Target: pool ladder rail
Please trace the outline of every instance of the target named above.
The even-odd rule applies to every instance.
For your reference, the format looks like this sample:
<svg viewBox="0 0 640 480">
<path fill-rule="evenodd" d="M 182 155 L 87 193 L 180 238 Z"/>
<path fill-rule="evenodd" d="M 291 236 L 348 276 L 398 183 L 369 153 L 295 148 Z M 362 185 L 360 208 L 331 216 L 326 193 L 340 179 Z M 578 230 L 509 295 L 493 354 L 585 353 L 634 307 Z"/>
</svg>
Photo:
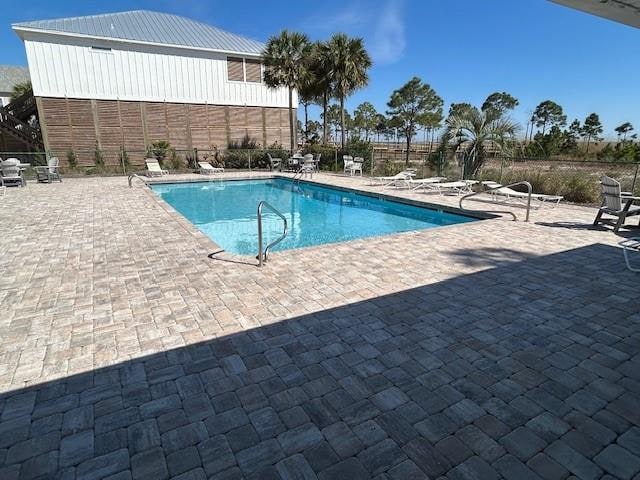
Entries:
<svg viewBox="0 0 640 480">
<path fill-rule="evenodd" d="M 257 211 L 258 233 L 258 255 L 259 267 L 262 267 L 264 263 L 266 263 L 270 249 L 282 241 L 286 236 L 288 232 L 288 223 L 286 217 L 274 207 L 264 200 L 258 203 Z M 268 244 L 263 252 L 263 237 L 262 216 L 263 208 L 265 207 L 269 209 L 283 220 L 283 232 L 278 238 Z"/>
<path fill-rule="evenodd" d="M 532 188 L 531 184 L 526 181 L 522 181 L 514 183 L 505 186 L 493 187 L 477 192 L 470 193 L 462 197 L 459 202 L 459 209 L 469 212 L 476 212 L 497 213 L 511 215 L 514 221 L 517 221 L 517 216 L 512 211 L 502 210 L 472 210 L 462 207 L 463 201 L 472 197 L 493 192 L 503 188 L 511 188 L 515 186 L 523 185 L 527 187 L 527 193 L 528 191 L 526 209 L 525 222 L 529 222 L 529 218 L 531 206 Z"/>
</svg>

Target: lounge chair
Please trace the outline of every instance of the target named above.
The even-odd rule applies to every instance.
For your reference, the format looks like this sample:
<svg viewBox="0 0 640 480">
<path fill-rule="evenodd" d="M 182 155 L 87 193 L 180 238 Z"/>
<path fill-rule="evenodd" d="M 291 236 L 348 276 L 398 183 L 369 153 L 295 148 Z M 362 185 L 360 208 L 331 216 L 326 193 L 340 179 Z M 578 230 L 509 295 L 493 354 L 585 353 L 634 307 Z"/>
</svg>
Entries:
<svg viewBox="0 0 640 480">
<path fill-rule="evenodd" d="M 494 189 L 489 192 L 494 200 L 497 201 L 497 196 L 505 197 L 506 201 L 512 200 L 525 201 L 528 199 L 528 192 L 520 192 L 507 187 L 503 187 L 500 183 L 489 181 L 483 181 L 482 185 L 489 189 Z M 538 209 L 548 202 L 553 207 L 557 206 L 564 198 L 563 196 L 557 195 L 540 194 L 532 192 L 531 199 L 539 202 L 538 206 L 533 206 L 533 208 Z"/>
<path fill-rule="evenodd" d="M 594 221 L 593 224 L 595 226 L 602 222 L 602 217 L 604 213 L 618 218 L 613 230 L 616 234 L 624 224 L 627 217 L 640 215 L 640 206 L 633 206 L 635 201 L 640 201 L 640 197 L 636 197 L 622 194 L 620 183 L 611 177 L 603 176 L 600 183 L 603 197 L 603 201 Z"/>
<path fill-rule="evenodd" d="M 5 160 L 0 163 L 0 175 L 2 179 L 2 183 L 4 186 L 12 184 L 17 184 L 21 187 L 27 185 L 22 171 L 19 166 L 21 162 L 15 158 L 10 158 Z"/>
<path fill-rule="evenodd" d="M 400 182 L 404 182 L 408 179 L 413 178 L 416 174 L 416 169 L 405 169 L 405 170 L 395 175 L 391 176 L 385 176 L 371 177 L 371 185 L 382 185 L 384 189 L 388 186 L 394 186 Z"/>
<path fill-rule="evenodd" d="M 267 155 L 270 165 L 270 171 L 276 170 L 277 169 L 281 171 L 282 159 L 280 158 L 273 158 L 268 152 Z"/>
<path fill-rule="evenodd" d="M 414 179 L 410 178 L 404 181 L 407 187 L 414 191 L 421 189 L 427 188 L 434 183 L 438 183 L 446 181 L 446 177 L 427 177 L 429 178 L 418 179 Z"/>
<path fill-rule="evenodd" d="M 459 195 L 473 192 L 472 186 L 479 182 L 472 180 L 459 180 L 461 181 L 447 182 L 436 182 L 424 185 L 427 190 L 435 191 L 441 195 L 449 193 L 454 193 L 457 195 Z"/>
<path fill-rule="evenodd" d="M 147 169 L 146 173 L 148 177 L 167 175 L 168 171 L 161 168 L 157 159 L 153 158 L 146 158 L 145 161 Z"/>
<path fill-rule="evenodd" d="M 59 161 L 58 157 L 50 157 L 47 162 L 47 166 L 37 166 L 35 167 L 37 182 L 43 182 L 50 183 L 54 180 L 58 180 L 62 183 L 62 179 L 59 170 Z"/>
<path fill-rule="evenodd" d="M 623 247 L 623 251 L 625 262 L 629 270 L 633 272 L 640 272 L 640 267 L 634 267 L 630 259 L 630 255 L 632 251 L 638 259 L 640 256 L 640 237 L 634 237 L 624 240 L 619 244 Z"/>
<path fill-rule="evenodd" d="M 199 173 L 202 174 L 212 174 L 225 172 L 223 167 L 214 167 L 208 162 L 198 162 L 199 168 L 200 166 Z"/>
</svg>

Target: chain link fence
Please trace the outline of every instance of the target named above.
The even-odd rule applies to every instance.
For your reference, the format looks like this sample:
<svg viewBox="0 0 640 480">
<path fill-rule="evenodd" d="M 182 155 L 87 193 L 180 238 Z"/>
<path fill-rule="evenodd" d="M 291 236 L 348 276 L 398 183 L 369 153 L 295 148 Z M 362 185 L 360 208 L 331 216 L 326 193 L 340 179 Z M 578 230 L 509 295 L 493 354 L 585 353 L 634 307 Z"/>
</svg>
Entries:
<svg viewBox="0 0 640 480">
<path fill-rule="evenodd" d="M 151 156 L 159 159 L 164 168 L 176 173 L 194 171 L 198 169 L 197 161 L 206 161 L 229 170 L 271 170 L 269 157 L 282 159 L 283 171 L 288 169 L 287 159 L 293 155 L 290 150 L 282 148 L 258 149 L 232 149 L 180 150 L 171 148 L 165 151 L 141 150 L 101 150 L 77 152 L 0 152 L 0 159 L 16 158 L 33 166 L 46 165 L 46 159 L 51 156 L 60 157 L 63 173 L 67 175 L 121 175 L 144 171 L 144 159 Z M 510 158 L 494 156 L 486 159 L 475 179 L 495 181 L 505 185 L 525 180 L 531 183 L 535 192 L 563 196 L 570 202 L 596 204 L 600 198 L 599 179 L 605 174 L 621 182 L 623 190 L 640 195 L 640 182 L 638 178 L 640 163 L 634 162 L 559 160 L 544 158 Z M 411 151 L 407 160 L 406 152 L 399 146 L 378 147 L 355 151 L 342 151 L 336 146 L 315 146 L 303 149 L 299 152 L 320 155 L 319 169 L 325 172 L 344 173 L 343 154 L 364 157 L 363 176 L 392 176 L 408 167 L 416 169 L 418 178 L 441 176 L 453 180 L 468 177 L 465 173 L 465 159 L 463 154 L 449 151 L 438 151 L 429 153 L 428 149 Z M 88 158 L 93 159 L 93 163 L 88 162 Z"/>
</svg>

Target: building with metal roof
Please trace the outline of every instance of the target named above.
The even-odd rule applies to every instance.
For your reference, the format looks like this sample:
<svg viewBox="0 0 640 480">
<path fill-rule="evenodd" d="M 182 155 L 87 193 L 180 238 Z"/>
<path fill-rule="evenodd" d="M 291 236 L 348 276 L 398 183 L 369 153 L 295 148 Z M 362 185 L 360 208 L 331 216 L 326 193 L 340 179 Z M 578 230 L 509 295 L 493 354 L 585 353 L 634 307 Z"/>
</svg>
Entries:
<svg viewBox="0 0 640 480">
<path fill-rule="evenodd" d="M 45 148 L 64 159 L 72 149 L 80 163 L 93 164 L 95 148 L 102 149 L 107 160 L 116 160 L 123 147 L 133 161 L 142 159 L 147 148 L 155 141 L 165 140 L 178 150 L 226 148 L 229 143 L 248 136 L 263 146 L 289 144 L 288 112 L 289 98 L 287 89 L 270 89 L 263 81 L 263 66 L 260 58 L 264 43 L 181 16 L 151 11 L 132 11 L 97 15 L 16 23 L 12 27 L 24 42 Z M 298 106 L 294 92 L 294 108 Z"/>
<path fill-rule="evenodd" d="M 34 21 L 13 24 L 13 28 L 23 39 L 26 32 L 54 33 L 58 35 L 84 37 L 150 45 L 159 45 L 218 52 L 255 55 L 259 57 L 265 45 L 258 41 L 228 32 L 207 24 L 173 14 L 142 10 L 77 17 Z"/>
</svg>

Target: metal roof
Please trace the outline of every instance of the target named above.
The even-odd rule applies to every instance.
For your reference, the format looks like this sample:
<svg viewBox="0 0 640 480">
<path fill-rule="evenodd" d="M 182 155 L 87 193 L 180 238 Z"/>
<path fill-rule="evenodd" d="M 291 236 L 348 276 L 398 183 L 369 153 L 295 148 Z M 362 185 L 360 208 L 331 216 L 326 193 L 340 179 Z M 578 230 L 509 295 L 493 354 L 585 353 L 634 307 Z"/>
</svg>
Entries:
<svg viewBox="0 0 640 480">
<path fill-rule="evenodd" d="M 0 65 L 0 92 L 11 92 L 14 86 L 20 83 L 30 81 L 29 71 L 27 67 L 4 65 Z"/>
<path fill-rule="evenodd" d="M 11 26 L 18 32 L 28 30 L 73 35 L 138 43 L 167 45 L 197 49 L 260 55 L 264 47 L 263 43 L 187 18 L 171 14 L 142 10 L 124 12 L 17 23 Z"/>
<path fill-rule="evenodd" d="M 640 28 L 640 0 L 550 0 L 556 3 L 563 5 L 625 24 L 633 27 Z"/>
</svg>

